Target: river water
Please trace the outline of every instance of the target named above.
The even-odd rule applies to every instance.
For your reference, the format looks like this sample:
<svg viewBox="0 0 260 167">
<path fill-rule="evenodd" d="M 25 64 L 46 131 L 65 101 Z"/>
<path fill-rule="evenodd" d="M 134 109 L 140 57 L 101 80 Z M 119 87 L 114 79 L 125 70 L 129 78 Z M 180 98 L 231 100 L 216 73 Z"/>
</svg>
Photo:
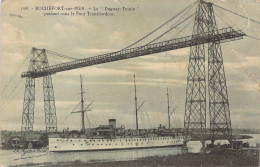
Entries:
<svg viewBox="0 0 260 167">
<path fill-rule="evenodd" d="M 27 153 L 23 155 L 21 153 L 15 152 L 12 150 L 0 150 L 0 165 L 4 166 L 17 165 L 23 165 L 29 163 L 44 163 L 49 162 L 53 163 L 71 161 L 79 160 L 83 162 L 104 161 L 115 161 L 119 160 L 121 161 L 128 160 L 132 160 L 145 157 L 156 156 L 163 156 L 181 154 L 181 147 L 173 147 L 169 148 L 163 148 L 143 149 L 121 150 L 114 151 L 82 152 L 77 152 L 55 153 L 51 152 L 31 153 Z M 196 153 L 200 151 L 201 145 L 200 141 L 191 141 L 187 144 L 189 152 Z M 248 134 L 254 138 L 248 139 L 243 139 L 244 142 L 248 142 L 254 146 L 260 141 L 260 134 Z M 228 141 L 217 140 L 215 143 L 220 143 L 222 144 Z"/>
</svg>

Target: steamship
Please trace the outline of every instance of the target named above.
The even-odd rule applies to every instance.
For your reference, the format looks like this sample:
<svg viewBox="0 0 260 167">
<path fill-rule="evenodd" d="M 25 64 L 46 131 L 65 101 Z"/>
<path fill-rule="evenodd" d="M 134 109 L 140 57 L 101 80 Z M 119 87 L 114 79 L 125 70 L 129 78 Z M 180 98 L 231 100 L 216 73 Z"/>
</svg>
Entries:
<svg viewBox="0 0 260 167">
<path fill-rule="evenodd" d="M 63 130 L 63 132 L 57 133 L 49 136 L 49 152 L 54 152 L 85 151 L 111 150 L 128 149 L 137 149 L 162 147 L 166 147 L 183 146 L 185 139 L 181 132 L 177 132 L 170 128 L 170 118 L 168 89 L 167 88 L 168 106 L 168 117 L 169 129 L 161 125 L 156 129 L 138 129 L 138 111 L 143 103 L 138 107 L 137 104 L 136 90 L 135 75 L 134 77 L 135 99 L 136 126 L 136 130 L 126 129 L 124 125 L 117 127 L 116 124 L 116 119 L 109 119 L 108 125 L 101 125 L 95 128 L 89 129 L 85 129 L 84 113 L 90 110 L 89 105 L 84 109 L 84 102 L 82 86 L 82 76 L 81 79 L 81 111 L 77 111 L 72 113 L 80 113 L 82 120 L 82 128 L 80 132 L 76 131 Z"/>
</svg>

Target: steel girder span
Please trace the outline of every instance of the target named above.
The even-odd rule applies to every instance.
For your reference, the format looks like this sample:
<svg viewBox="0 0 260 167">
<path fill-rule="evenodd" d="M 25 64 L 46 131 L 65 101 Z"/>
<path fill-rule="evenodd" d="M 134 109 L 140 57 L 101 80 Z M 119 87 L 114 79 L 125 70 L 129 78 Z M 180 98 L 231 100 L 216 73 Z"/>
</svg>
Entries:
<svg viewBox="0 0 260 167">
<path fill-rule="evenodd" d="M 33 70 L 29 70 L 22 73 L 21 77 L 23 78 L 27 77 L 32 78 L 37 78 L 55 74 L 55 73 L 85 67 L 100 64 L 121 60 L 126 59 L 158 53 L 183 48 L 214 42 L 221 42 L 219 43 L 225 42 L 228 40 L 235 40 L 242 39 L 246 34 L 240 30 L 235 30 L 231 27 L 220 29 L 209 32 L 184 37 L 156 43 L 146 45 L 138 47 L 123 50 L 115 52 L 100 55 L 92 57 L 76 60 L 71 62 L 63 63 L 51 66 L 41 68 L 37 68 Z"/>
</svg>

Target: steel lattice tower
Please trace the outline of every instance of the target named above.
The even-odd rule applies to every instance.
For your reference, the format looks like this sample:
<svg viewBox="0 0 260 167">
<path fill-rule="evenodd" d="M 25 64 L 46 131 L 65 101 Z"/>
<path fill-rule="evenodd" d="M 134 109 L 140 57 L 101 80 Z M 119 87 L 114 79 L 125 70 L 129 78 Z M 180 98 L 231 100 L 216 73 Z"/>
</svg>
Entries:
<svg viewBox="0 0 260 167">
<path fill-rule="evenodd" d="M 220 42 L 208 43 L 208 77 L 209 83 L 208 81 L 209 103 L 210 126 L 211 139 L 212 143 L 214 143 L 216 135 L 221 134 L 225 135 L 226 139 L 228 139 L 231 144 L 232 142 L 232 133 L 230 113 L 228 97 L 227 87 L 224 68 L 222 53 Z M 217 29 L 217 26 L 212 5 L 210 3 L 209 8 L 209 19 L 212 20 L 212 26 L 210 26 L 209 32 L 215 33 Z"/>
<path fill-rule="evenodd" d="M 206 134 L 206 75 L 205 71 L 206 49 L 208 50 L 208 85 L 209 105 L 210 125 L 211 141 L 214 143 L 216 135 L 221 134 L 225 135 L 226 139 L 228 139 L 231 144 L 232 138 L 230 114 L 225 75 L 220 41 L 207 43 L 209 45 L 203 44 L 190 47 L 190 53 L 188 71 L 186 94 L 185 113 L 184 124 L 185 132 L 188 133 L 192 131 L 198 133 L 203 146 L 205 146 Z M 206 33 L 213 36 L 217 31 L 217 26 L 212 3 L 208 3 L 200 0 L 196 12 L 193 30 L 193 35 L 196 35 Z M 201 36 L 201 40 L 203 40 L 203 36 Z"/>
<path fill-rule="evenodd" d="M 57 124 L 56 109 L 55 105 L 54 92 L 53 88 L 52 79 L 50 75 L 48 75 L 43 77 L 44 106 L 45 116 L 46 131 L 49 132 L 53 132 L 57 131 Z M 26 80 L 23 109 L 22 120 L 22 129 L 20 129 L 24 132 L 33 130 L 34 117 L 35 97 L 35 78 L 29 77 L 27 77 Z M 33 48 L 31 52 L 31 57 L 28 69 L 30 71 L 40 71 L 41 69 L 49 67 L 47 56 L 45 50 L 46 49 L 39 49 Z"/>
</svg>

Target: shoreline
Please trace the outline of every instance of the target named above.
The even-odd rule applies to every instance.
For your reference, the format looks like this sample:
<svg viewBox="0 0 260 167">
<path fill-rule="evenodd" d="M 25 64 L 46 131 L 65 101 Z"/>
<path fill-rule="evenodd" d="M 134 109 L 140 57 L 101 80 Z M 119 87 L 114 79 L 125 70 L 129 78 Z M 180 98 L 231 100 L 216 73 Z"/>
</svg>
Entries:
<svg viewBox="0 0 260 167">
<path fill-rule="evenodd" d="M 205 154 L 195 153 L 190 153 L 173 155 L 163 156 L 154 156 L 136 159 L 137 160 L 123 161 L 111 161 L 107 162 L 101 161 L 93 161 L 85 162 L 78 160 L 68 162 L 64 162 L 50 163 L 50 162 L 38 164 L 34 163 L 29 163 L 24 165 L 20 165 L 20 167 L 26 166 L 30 167 L 31 166 L 45 166 L 56 167 L 60 166 L 67 167 L 74 166 L 83 167 L 105 167 L 109 166 L 118 167 L 129 167 L 136 166 L 140 167 L 142 166 L 147 167 L 168 166 L 178 167 L 187 166 L 202 166 L 248 166 L 255 167 L 259 166 L 259 149 L 242 149 L 238 150 L 232 149 L 226 149 L 217 148 L 208 150 L 211 152 Z M 12 166 L 15 167 L 17 166 Z"/>
<path fill-rule="evenodd" d="M 246 139 L 250 139 L 254 137 L 249 135 L 251 134 L 247 135 L 248 134 L 235 134 L 231 136 L 233 136 L 233 139 L 238 140 Z M 192 136 L 191 142 L 192 141 L 200 141 L 200 140 L 199 136 Z M 226 140 L 224 136 L 219 135 L 218 137 L 217 135 L 215 139 L 218 140 Z M 210 134 L 206 134 L 206 140 L 211 140 L 211 138 Z"/>
</svg>

